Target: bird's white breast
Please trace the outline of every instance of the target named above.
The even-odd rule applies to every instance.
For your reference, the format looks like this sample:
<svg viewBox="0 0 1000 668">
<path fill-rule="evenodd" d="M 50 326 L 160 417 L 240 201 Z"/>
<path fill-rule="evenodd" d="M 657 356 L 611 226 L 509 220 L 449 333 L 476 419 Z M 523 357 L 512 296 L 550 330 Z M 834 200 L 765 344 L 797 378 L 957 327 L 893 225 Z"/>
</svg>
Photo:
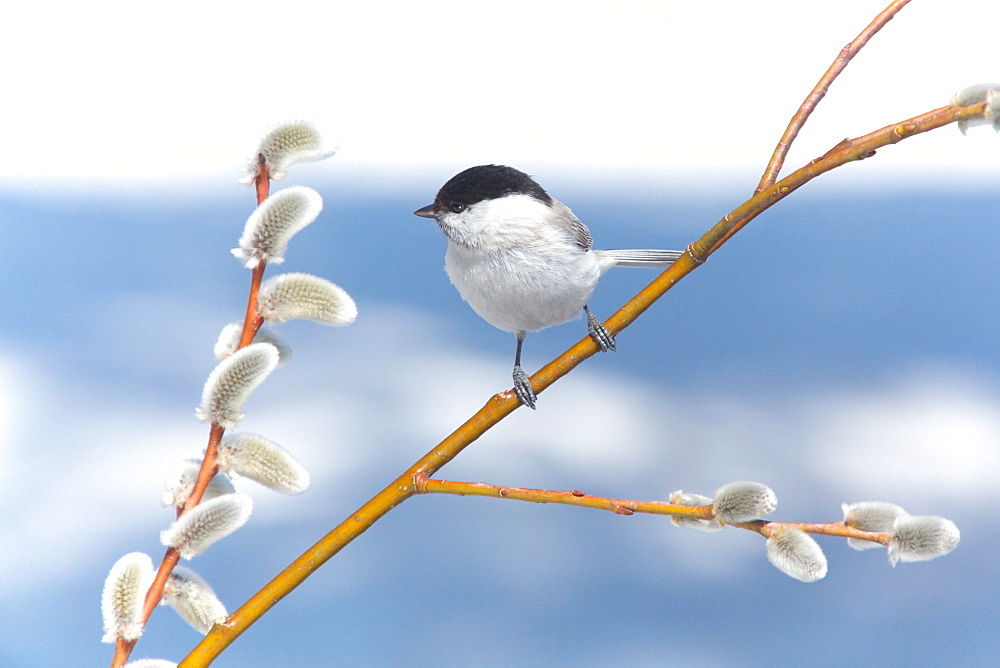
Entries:
<svg viewBox="0 0 1000 668">
<path fill-rule="evenodd" d="M 446 271 L 461 295 L 480 316 L 499 329 L 514 332 L 534 331 L 575 318 L 589 300 L 601 275 L 596 256 L 564 241 L 557 245 L 558 252 L 553 251 L 552 240 L 539 239 L 501 248 L 480 249 L 450 242 L 445 261 Z"/>
</svg>

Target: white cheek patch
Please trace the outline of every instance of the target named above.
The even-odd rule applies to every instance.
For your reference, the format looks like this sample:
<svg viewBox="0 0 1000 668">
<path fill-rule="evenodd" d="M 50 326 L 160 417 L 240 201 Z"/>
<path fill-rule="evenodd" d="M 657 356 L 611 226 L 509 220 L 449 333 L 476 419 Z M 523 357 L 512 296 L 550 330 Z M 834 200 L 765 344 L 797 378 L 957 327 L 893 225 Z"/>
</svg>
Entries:
<svg viewBox="0 0 1000 668">
<path fill-rule="evenodd" d="M 527 195 L 511 195 L 503 198 L 484 201 L 473 204 L 460 214 L 452 214 L 448 216 L 454 220 L 452 229 L 468 240 L 469 245 L 481 247 L 503 247 L 537 240 L 544 227 L 541 222 L 552 216 L 552 209 L 547 205 Z"/>
</svg>

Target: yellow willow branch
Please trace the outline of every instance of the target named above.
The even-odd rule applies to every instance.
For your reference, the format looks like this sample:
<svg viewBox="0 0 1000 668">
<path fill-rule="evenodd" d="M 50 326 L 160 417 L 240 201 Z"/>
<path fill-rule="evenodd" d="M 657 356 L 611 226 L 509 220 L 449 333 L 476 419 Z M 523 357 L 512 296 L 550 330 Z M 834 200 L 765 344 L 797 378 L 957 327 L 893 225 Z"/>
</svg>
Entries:
<svg viewBox="0 0 1000 668">
<path fill-rule="evenodd" d="M 851 60 L 881 28 L 885 26 L 910 0 L 894 0 L 850 43 L 842 49 L 838 56 L 794 114 L 777 145 L 755 192 L 759 192 L 775 183 L 789 149 L 808 118 L 826 94 L 833 82 L 846 67 Z"/>
<path fill-rule="evenodd" d="M 479 482 L 462 482 L 427 478 L 417 475 L 415 482 L 419 494 L 435 493 L 462 496 L 480 496 L 539 503 L 553 503 L 578 507 L 605 510 L 621 515 L 631 515 L 635 513 L 655 514 L 711 521 L 715 519 L 712 506 L 682 506 L 659 501 L 640 501 L 591 496 L 577 490 L 567 491 L 544 490 L 503 486 Z M 750 522 L 728 523 L 733 527 L 754 531 L 768 538 L 778 527 L 793 527 L 809 533 L 865 540 L 887 545 L 890 538 L 889 533 L 869 532 L 847 526 L 844 522 L 822 523 L 801 523 L 755 520 Z"/>
<path fill-rule="evenodd" d="M 431 476 L 487 431 L 520 406 L 511 390 L 492 396 L 479 411 L 382 490 L 295 560 L 231 615 L 225 624 L 215 625 L 181 663 L 184 668 L 207 665 L 268 610 L 298 586 L 316 570 L 396 506 L 417 493 L 415 475 Z M 984 115 L 985 102 L 967 108 L 941 108 L 881 129 L 857 139 L 843 141 L 826 154 L 761 192 L 729 213 L 689 247 L 682 257 L 608 319 L 605 325 L 615 335 L 630 325 L 675 284 L 698 266 L 731 236 L 758 215 L 807 182 L 832 169 L 873 155 L 876 149 L 954 122 Z M 588 335 L 531 377 L 531 384 L 538 394 L 597 352 L 597 346 Z"/>
<path fill-rule="evenodd" d="M 704 259 L 753 219 L 772 205 L 803 185 L 822 174 L 850 162 L 873 156 L 878 149 L 955 122 L 983 116 L 987 104 L 983 102 L 966 107 L 942 107 L 909 119 L 882 128 L 866 135 L 853 139 L 845 139 L 825 154 L 754 196 L 728 214 L 688 249 L 693 256 Z"/>
<path fill-rule="evenodd" d="M 714 515 L 711 505 L 705 506 L 683 506 L 660 501 L 640 501 L 591 496 L 578 490 L 564 491 L 542 490 L 495 485 L 486 483 L 462 482 L 433 479 L 418 474 L 415 478 L 416 489 L 419 494 L 435 493 L 465 496 L 482 496 L 539 503 L 551 503 L 604 510 L 623 515 L 642 513 L 666 515 L 704 520 L 714 520 Z"/>
</svg>

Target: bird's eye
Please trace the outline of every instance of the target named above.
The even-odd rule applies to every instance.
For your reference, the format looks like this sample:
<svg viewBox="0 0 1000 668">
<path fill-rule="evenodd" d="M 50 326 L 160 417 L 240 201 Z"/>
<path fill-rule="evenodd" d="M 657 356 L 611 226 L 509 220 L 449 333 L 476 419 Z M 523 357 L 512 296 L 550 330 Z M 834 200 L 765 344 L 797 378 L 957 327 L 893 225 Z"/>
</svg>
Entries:
<svg viewBox="0 0 1000 668">
<path fill-rule="evenodd" d="M 454 213 L 458 214 L 465 210 L 466 207 L 465 204 L 458 202 L 451 202 L 449 205 L 450 210 Z"/>
</svg>

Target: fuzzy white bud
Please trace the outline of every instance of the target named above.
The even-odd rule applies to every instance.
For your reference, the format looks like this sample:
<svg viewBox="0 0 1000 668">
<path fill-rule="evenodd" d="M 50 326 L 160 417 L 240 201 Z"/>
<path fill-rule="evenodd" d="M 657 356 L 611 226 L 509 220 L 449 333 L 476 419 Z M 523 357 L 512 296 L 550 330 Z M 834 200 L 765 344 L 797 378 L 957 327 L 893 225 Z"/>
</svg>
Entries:
<svg viewBox="0 0 1000 668">
<path fill-rule="evenodd" d="M 775 493 L 767 486 L 757 482 L 747 481 L 736 481 L 720 487 L 715 494 L 714 511 L 717 522 L 729 524 L 749 521 L 761 518 L 773 512 L 777 506 L 777 499 Z"/>
<path fill-rule="evenodd" d="M 270 178 L 274 180 L 283 180 L 286 176 L 286 169 L 297 162 L 320 160 L 333 156 L 338 150 L 336 143 L 326 143 L 315 126 L 305 121 L 290 121 L 277 124 L 264 133 L 246 168 L 247 176 L 239 180 L 243 183 L 252 184 L 259 174 L 259 156 L 264 155 Z"/>
<path fill-rule="evenodd" d="M 908 514 L 903 508 L 895 504 L 878 501 L 866 501 L 850 504 L 842 504 L 845 524 L 850 527 L 865 531 L 883 533 L 892 530 L 896 519 Z M 880 543 L 848 537 L 847 541 L 849 546 L 857 550 L 862 550 L 883 547 Z"/>
<path fill-rule="evenodd" d="M 176 668 L 178 664 L 170 661 L 160 659 L 144 658 L 125 664 L 124 668 Z"/>
<path fill-rule="evenodd" d="M 304 273 L 289 273 L 275 276 L 264 282 L 259 293 L 258 314 L 269 323 L 282 322 L 292 319 L 308 319 L 334 326 L 343 326 L 353 323 L 357 316 L 357 307 L 349 295 L 338 286 L 324 279 Z"/>
<path fill-rule="evenodd" d="M 224 436 L 218 447 L 217 462 L 219 470 L 251 479 L 275 491 L 285 494 L 300 494 L 308 488 L 310 481 L 308 473 L 293 456 L 276 444 L 258 435 L 250 433 L 243 433 Z"/>
<path fill-rule="evenodd" d="M 227 358 L 237 350 L 242 334 L 243 322 L 233 322 L 224 327 L 219 336 L 213 350 L 215 357 L 220 360 Z M 283 338 L 272 329 L 262 325 L 252 339 L 252 343 L 269 343 L 277 348 L 279 355 L 278 367 L 284 365 L 291 359 L 292 355 L 290 348 Z"/>
<path fill-rule="evenodd" d="M 893 529 L 888 549 L 888 559 L 894 567 L 898 561 L 911 562 L 930 560 L 951 552 L 960 542 L 960 532 L 956 525 L 949 520 L 936 516 L 904 516 L 897 518 Z"/>
<path fill-rule="evenodd" d="M 207 633 L 217 621 L 225 619 L 228 614 L 225 607 L 208 584 L 192 569 L 179 565 L 174 568 L 165 585 L 163 598 L 160 603 L 172 607 L 183 620 L 203 635 Z"/>
<path fill-rule="evenodd" d="M 160 498 L 162 506 L 176 506 L 186 502 L 192 491 L 201 467 L 201 460 L 192 458 L 181 461 L 170 467 L 164 479 L 164 490 Z M 228 477 L 223 474 L 217 474 L 210 481 L 202 497 L 203 502 L 221 495 L 233 493 L 235 489 Z"/>
<path fill-rule="evenodd" d="M 827 573 L 827 560 L 820 546 L 813 538 L 797 528 L 788 526 L 779 526 L 767 540 L 767 555 L 771 564 L 789 576 L 804 582 L 813 582 L 823 578 Z"/>
<path fill-rule="evenodd" d="M 709 532 L 721 531 L 724 526 L 715 521 L 698 519 L 679 516 L 671 516 L 671 521 L 675 526 L 694 529 Z M 694 493 L 685 493 L 681 490 L 676 490 L 669 495 L 668 502 L 674 505 L 687 506 L 708 506 L 713 504 L 713 500 L 706 496 Z"/>
<path fill-rule="evenodd" d="M 244 265 L 251 269 L 263 262 L 277 264 L 284 261 L 283 255 L 292 236 L 315 220 L 322 209 L 322 197 L 314 190 L 304 186 L 293 186 L 270 195 L 262 202 L 247 220 L 238 248 L 232 250 L 233 255 L 244 261 Z"/>
<path fill-rule="evenodd" d="M 974 85 L 963 89 L 954 94 L 951 100 L 951 106 L 958 107 L 968 106 L 984 102 L 988 102 L 983 117 L 958 121 L 957 126 L 964 136 L 969 127 L 991 124 L 994 130 L 1000 131 L 1000 83 Z"/>
<path fill-rule="evenodd" d="M 190 559 L 207 549 L 210 545 L 232 533 L 246 522 L 252 510 L 252 501 L 249 496 L 241 493 L 234 493 L 221 496 L 201 503 L 183 514 L 167 529 L 161 532 L 161 542 L 165 545 L 176 549 L 184 559 Z"/>
<path fill-rule="evenodd" d="M 143 632 L 142 611 L 145 597 L 154 577 L 152 559 L 144 553 L 134 552 L 121 557 L 113 566 L 106 580 L 102 594 L 102 614 L 105 634 L 101 640 L 106 643 L 114 643 L 120 638 L 129 641 L 137 640 Z"/>
<path fill-rule="evenodd" d="M 228 429 L 234 427 L 239 420 L 243 418 L 242 407 L 252 391 L 264 380 L 277 365 L 279 356 L 277 348 L 269 343 L 254 343 L 236 352 L 218 364 L 209 377 L 204 387 L 201 406 L 197 409 L 196 414 L 199 418 L 218 424 Z"/>
</svg>

